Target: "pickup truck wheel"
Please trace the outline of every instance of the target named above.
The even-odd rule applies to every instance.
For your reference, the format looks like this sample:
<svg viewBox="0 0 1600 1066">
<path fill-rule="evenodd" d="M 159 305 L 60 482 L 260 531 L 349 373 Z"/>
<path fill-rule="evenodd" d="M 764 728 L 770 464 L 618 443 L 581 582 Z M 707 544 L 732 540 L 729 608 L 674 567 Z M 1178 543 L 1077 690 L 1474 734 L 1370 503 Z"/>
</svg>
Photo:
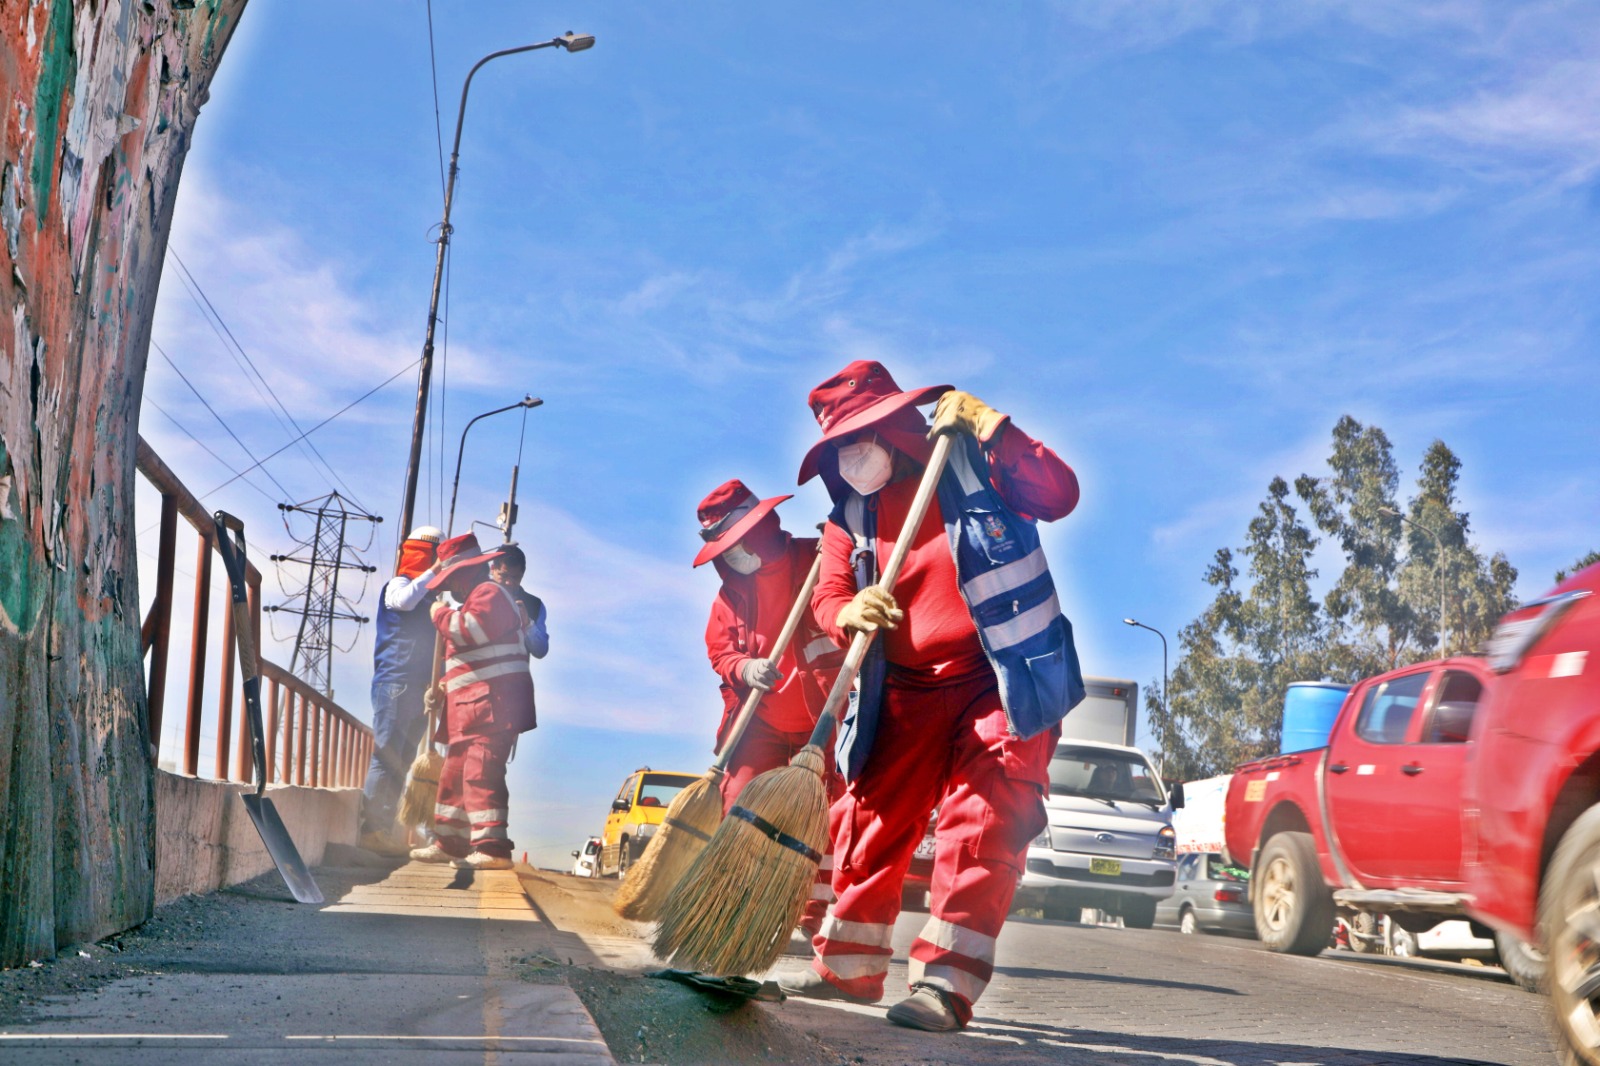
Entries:
<svg viewBox="0 0 1600 1066">
<path fill-rule="evenodd" d="M 623 837 L 619 843 L 618 854 L 617 876 L 619 880 L 625 878 L 634 861 L 632 843 L 629 838 Z"/>
<path fill-rule="evenodd" d="M 1514 935 L 1503 932 L 1496 932 L 1494 939 L 1500 965 L 1517 985 L 1527 991 L 1542 992 L 1546 971 L 1546 958 L 1542 952 Z"/>
<path fill-rule="evenodd" d="M 1547 956 L 1547 982 L 1551 1000 L 1549 1015 L 1553 1023 L 1560 1062 L 1574 1064 L 1600 1064 L 1600 889 L 1594 873 L 1600 862 L 1600 807 L 1592 807 L 1576 820 L 1561 839 L 1549 863 L 1539 897 L 1539 925 Z"/>
<path fill-rule="evenodd" d="M 1336 914 L 1332 896 L 1323 881 L 1310 834 L 1302 832 L 1281 832 L 1270 838 L 1260 858 L 1254 911 L 1258 936 L 1265 946 L 1276 952 L 1312 956 L 1324 949 Z"/>
</svg>

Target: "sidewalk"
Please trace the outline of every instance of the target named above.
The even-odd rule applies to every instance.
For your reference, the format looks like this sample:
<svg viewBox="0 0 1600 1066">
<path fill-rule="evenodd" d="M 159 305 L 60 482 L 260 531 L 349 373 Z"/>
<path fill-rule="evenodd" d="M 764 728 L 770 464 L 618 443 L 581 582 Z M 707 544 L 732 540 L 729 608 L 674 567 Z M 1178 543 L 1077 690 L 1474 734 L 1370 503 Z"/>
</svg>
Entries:
<svg viewBox="0 0 1600 1066">
<path fill-rule="evenodd" d="M 614 1061 L 587 1011 L 553 966 L 541 973 L 565 946 L 524 894 L 515 871 L 474 871 L 412 863 L 401 866 L 323 866 L 314 872 L 329 903 L 309 907 L 290 902 L 275 872 L 224 893 L 192 898 L 163 909 L 146 928 L 122 939 L 128 949 L 112 955 L 100 944 L 88 947 L 88 957 L 50 965 L 70 974 L 75 966 L 91 989 L 44 996 L 0 1014 L 0 1059 L 11 1065 L 111 1061 L 130 1064 L 203 1063 L 537 1063 L 543 1066 L 613 1066 Z M 3 973 L 10 991 L 27 990 L 28 971 Z"/>
</svg>

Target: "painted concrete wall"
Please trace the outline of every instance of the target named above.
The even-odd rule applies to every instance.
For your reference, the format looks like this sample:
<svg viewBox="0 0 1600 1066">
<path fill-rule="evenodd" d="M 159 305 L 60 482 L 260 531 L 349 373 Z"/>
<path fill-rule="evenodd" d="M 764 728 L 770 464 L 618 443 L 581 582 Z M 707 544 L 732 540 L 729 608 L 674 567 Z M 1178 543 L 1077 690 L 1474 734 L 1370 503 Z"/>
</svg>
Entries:
<svg viewBox="0 0 1600 1066">
<path fill-rule="evenodd" d="M 58 946 L 91 940 L 140 922 L 152 911 L 155 882 L 154 780 L 146 726 L 133 537 L 134 448 L 152 316 L 177 186 L 196 118 L 246 0 L 199 0 L 192 8 L 176 9 L 171 0 L 0 0 L 0 235 L 0 670 L 0 966 L 53 956 Z"/>
<path fill-rule="evenodd" d="M 242 785 L 193 778 L 157 771 L 155 793 L 156 817 L 155 904 L 161 905 L 186 894 L 210 892 L 275 869 L 239 794 L 252 790 Z M 322 861 L 327 844 L 356 845 L 361 794 L 359 789 L 318 789 L 294 786 L 270 787 L 267 793 L 306 864 L 314 866 Z"/>
</svg>

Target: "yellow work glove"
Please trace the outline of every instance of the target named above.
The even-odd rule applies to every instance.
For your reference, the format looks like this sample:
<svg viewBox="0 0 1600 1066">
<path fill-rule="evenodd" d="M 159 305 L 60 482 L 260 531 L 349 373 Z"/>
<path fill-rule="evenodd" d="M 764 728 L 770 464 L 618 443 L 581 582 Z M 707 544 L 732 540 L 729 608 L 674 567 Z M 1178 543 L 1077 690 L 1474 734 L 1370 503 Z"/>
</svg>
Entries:
<svg viewBox="0 0 1600 1066">
<path fill-rule="evenodd" d="M 958 431 L 969 433 L 982 443 L 987 443 L 1009 416 L 999 412 L 971 394 L 960 390 L 950 390 L 940 396 L 934 412 L 932 426 L 928 434 L 930 440 L 941 432 Z"/>
<path fill-rule="evenodd" d="M 898 608 L 892 595 L 881 587 L 873 585 L 859 591 L 848 605 L 841 609 L 835 623 L 842 629 L 853 632 L 874 632 L 880 627 L 894 629 L 904 616 L 904 612 Z"/>
</svg>

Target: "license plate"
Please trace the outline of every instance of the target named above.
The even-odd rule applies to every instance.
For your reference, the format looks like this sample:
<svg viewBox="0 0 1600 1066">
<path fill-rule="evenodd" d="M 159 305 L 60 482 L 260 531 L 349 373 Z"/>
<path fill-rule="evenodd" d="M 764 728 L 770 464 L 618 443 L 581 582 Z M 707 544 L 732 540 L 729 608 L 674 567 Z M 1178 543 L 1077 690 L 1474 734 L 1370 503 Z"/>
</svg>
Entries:
<svg viewBox="0 0 1600 1066">
<path fill-rule="evenodd" d="M 1101 858 L 1090 858 L 1090 873 L 1095 874 L 1114 876 L 1121 876 L 1121 860 Z"/>
<path fill-rule="evenodd" d="M 921 859 L 934 859 L 936 850 L 936 840 L 932 837 L 925 837 L 918 845 L 914 853 L 914 858 Z"/>
</svg>

